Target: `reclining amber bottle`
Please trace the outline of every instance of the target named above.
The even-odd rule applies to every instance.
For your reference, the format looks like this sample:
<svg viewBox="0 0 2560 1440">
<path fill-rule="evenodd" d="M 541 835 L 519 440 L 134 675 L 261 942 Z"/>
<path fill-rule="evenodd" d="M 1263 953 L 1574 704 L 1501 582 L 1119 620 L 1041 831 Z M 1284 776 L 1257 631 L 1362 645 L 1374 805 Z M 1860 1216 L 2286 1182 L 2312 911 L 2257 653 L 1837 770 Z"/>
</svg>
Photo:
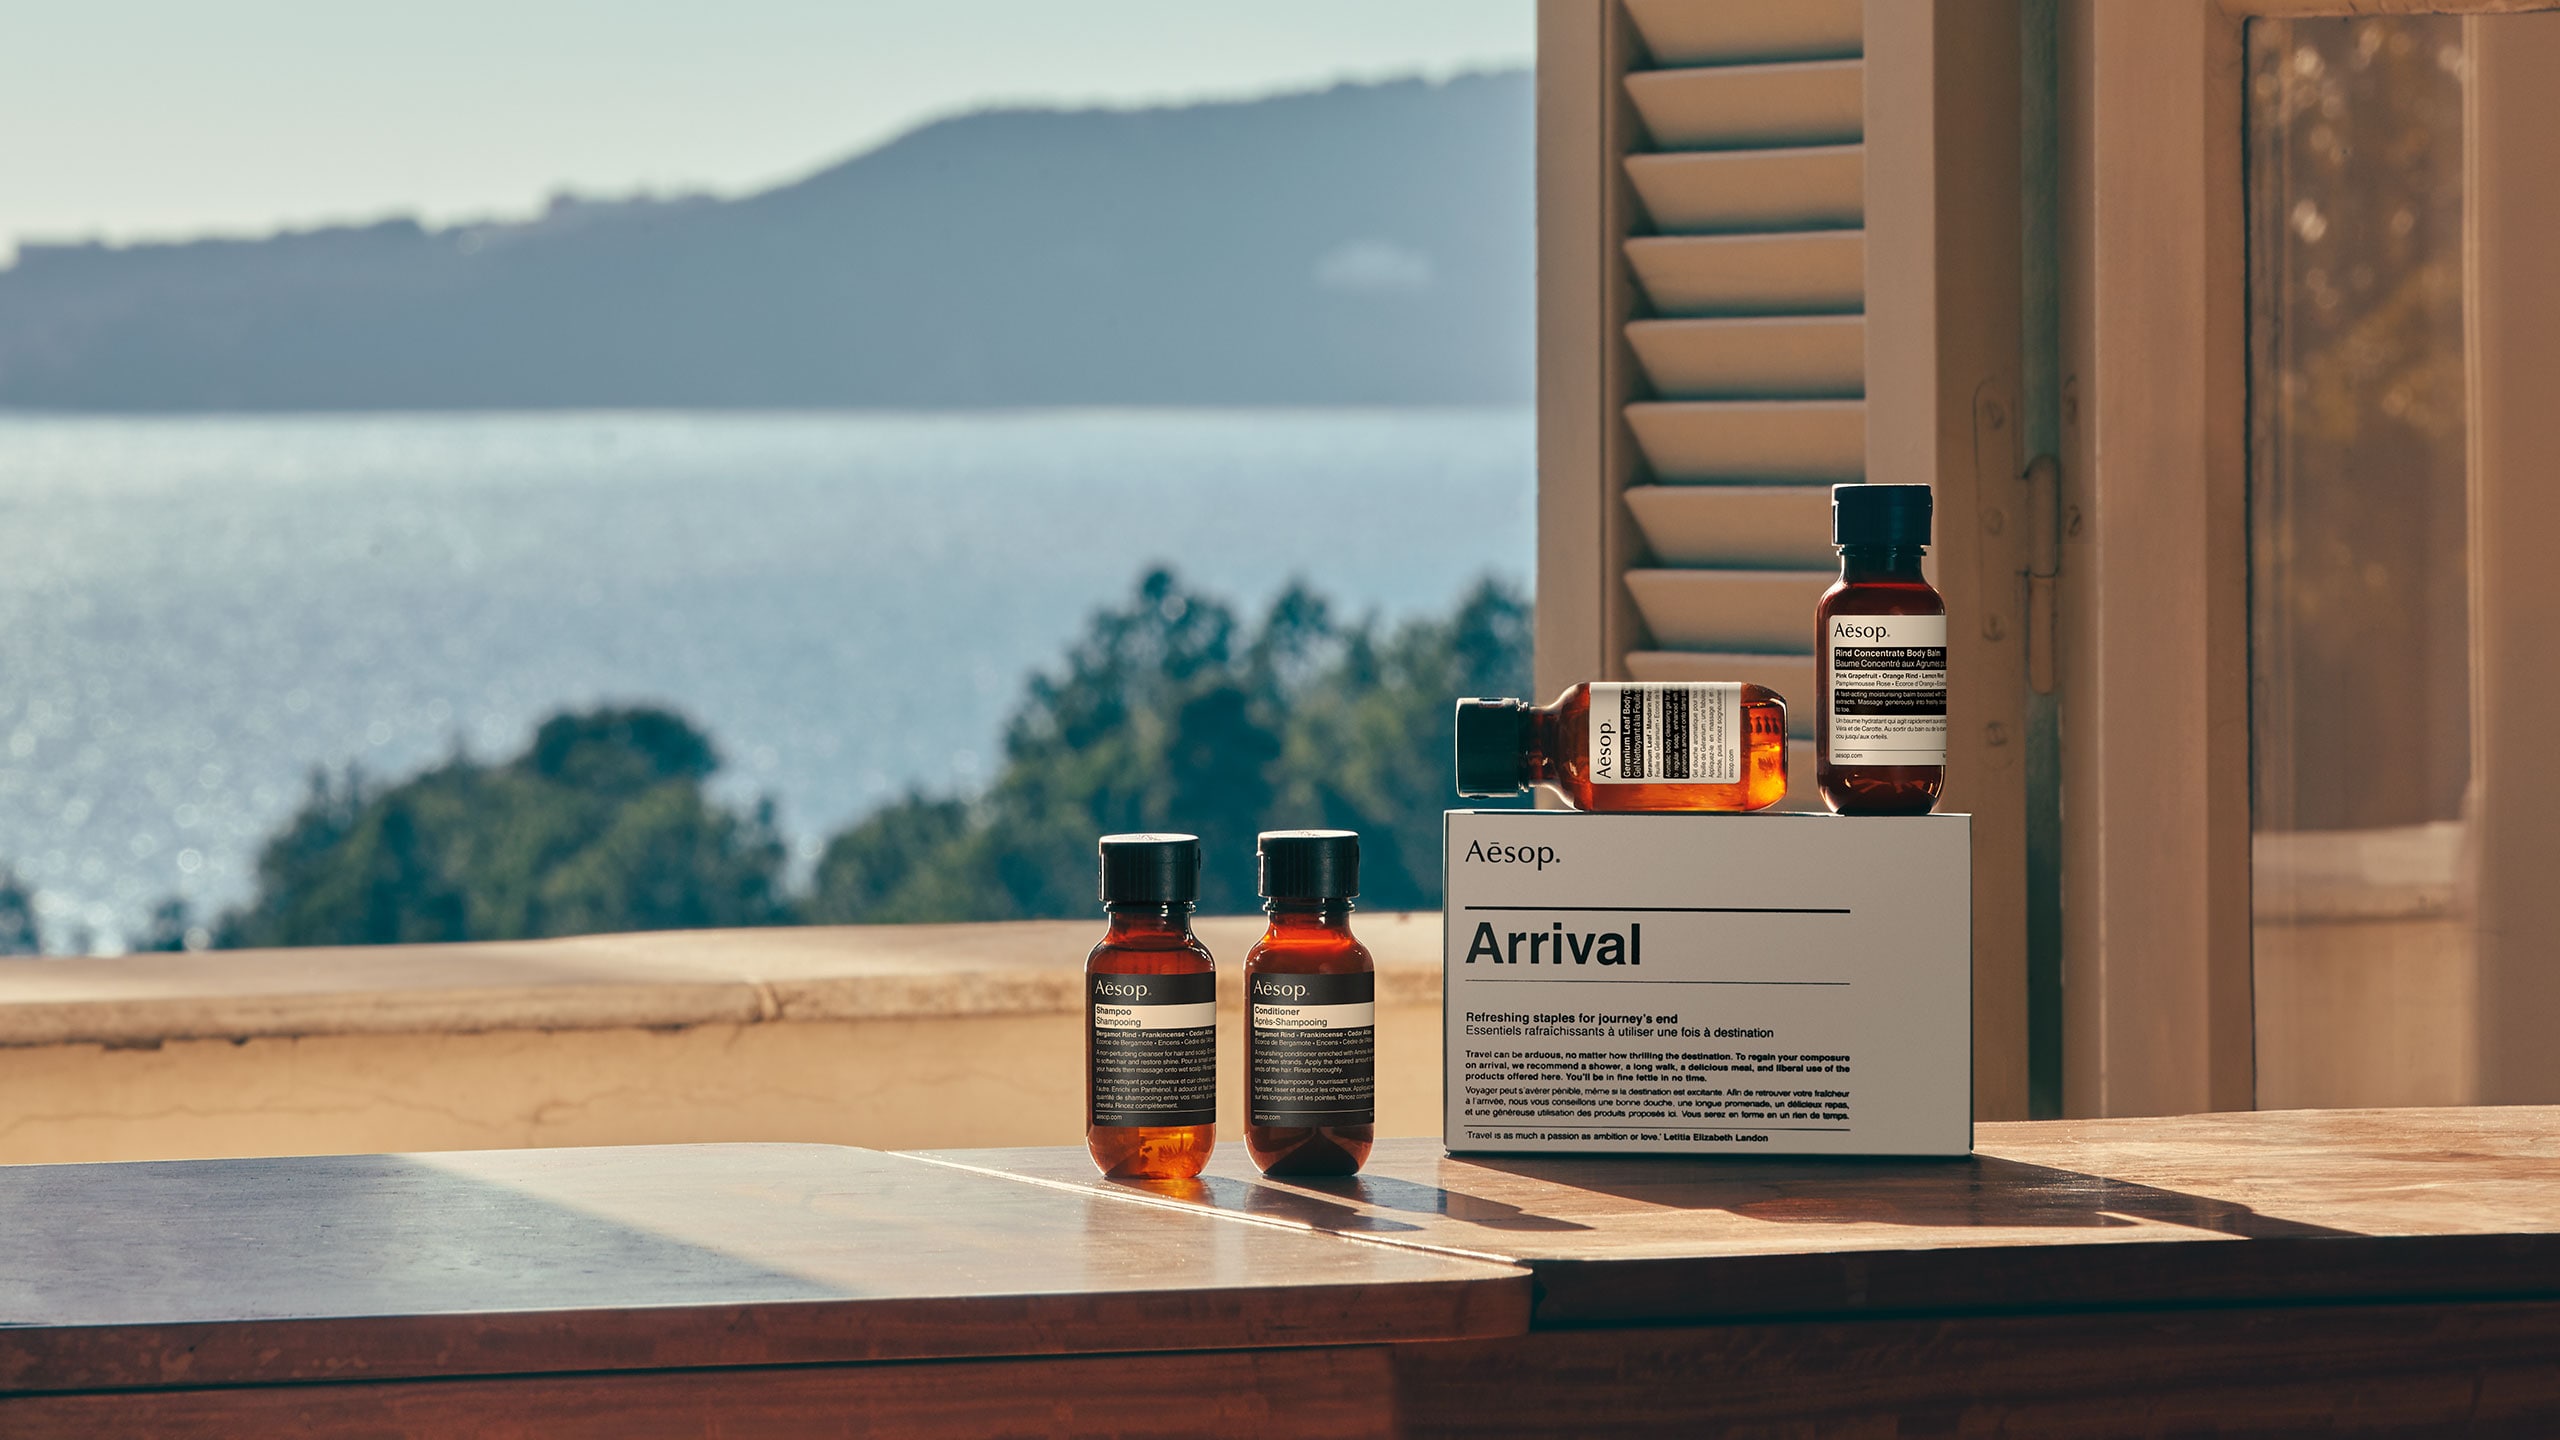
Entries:
<svg viewBox="0 0 2560 1440">
<path fill-rule="evenodd" d="M 1109 1178 L 1186 1179 L 1197 1176 L 1209 1160 L 1216 1138 L 1216 980 L 1214 959 L 1190 929 L 1202 862 L 1197 837 L 1172 834 L 1124 834 L 1100 839 L 1101 893 L 1110 927 L 1087 959 L 1088 1149 L 1095 1164 Z"/>
<path fill-rule="evenodd" d="M 1457 792 L 1467 797 L 1508 797 L 1541 785 L 1578 810 L 1615 812 L 1739 812 L 1765 809 L 1784 799 L 1788 785 L 1785 702 L 1773 691 L 1751 683 L 1591 683 L 1574 685 L 1548 707 L 1532 707 L 1516 699 L 1460 699 L 1456 716 Z"/>
</svg>

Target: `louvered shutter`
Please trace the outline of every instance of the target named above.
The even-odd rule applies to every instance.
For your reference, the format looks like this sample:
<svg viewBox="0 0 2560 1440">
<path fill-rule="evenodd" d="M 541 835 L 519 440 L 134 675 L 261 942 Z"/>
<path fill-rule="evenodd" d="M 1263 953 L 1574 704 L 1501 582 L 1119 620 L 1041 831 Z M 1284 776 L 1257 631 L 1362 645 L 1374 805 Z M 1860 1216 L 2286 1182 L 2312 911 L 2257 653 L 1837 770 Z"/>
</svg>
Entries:
<svg viewBox="0 0 2560 1440">
<path fill-rule="evenodd" d="M 2026 1113 L 2026 753 L 2028 620 L 2024 541 L 2033 514 L 2020 446 L 2022 10 L 2000 0 L 1540 0 L 1538 105 L 1539 342 L 1538 687 L 1544 697 L 1580 679 L 1747 679 L 1772 686 L 1790 700 L 1792 808 L 1812 808 L 1813 605 L 1834 574 L 1826 492 L 1833 483 L 1928 483 L 1938 504 L 1931 573 L 1951 605 L 1948 803 L 1973 815 L 1976 1098 L 1986 1118 Z"/>
<path fill-rule="evenodd" d="M 1711 0 L 1623 0 L 1623 6 L 1550 5 L 1549 31 L 1597 21 L 1584 45 L 1603 90 L 1596 121 L 1599 152 L 1620 158 L 1592 209 L 1615 256 L 1601 256 L 1602 315 L 1616 327 L 1587 368 L 1624 423 L 1621 433 L 1603 437 L 1593 499 L 1601 508 L 1599 566 L 1624 593 L 1602 598 L 1601 643 L 1579 647 L 1598 672 L 1644 680 L 1747 679 L 1771 686 L 1790 700 L 1792 809 L 1811 806 L 1811 608 L 1835 570 L 1828 538 L 1828 486 L 1862 479 L 1866 470 L 1863 77 L 1860 0 L 1803 0 L 1777 5 Z M 1553 366 L 1542 334 L 1543 395 L 1550 403 L 1582 388 L 1569 345 Z M 1573 102 L 1548 85 L 1541 93 L 1550 113 Z M 1572 178 L 1551 169 L 1552 179 L 1572 198 Z"/>
</svg>

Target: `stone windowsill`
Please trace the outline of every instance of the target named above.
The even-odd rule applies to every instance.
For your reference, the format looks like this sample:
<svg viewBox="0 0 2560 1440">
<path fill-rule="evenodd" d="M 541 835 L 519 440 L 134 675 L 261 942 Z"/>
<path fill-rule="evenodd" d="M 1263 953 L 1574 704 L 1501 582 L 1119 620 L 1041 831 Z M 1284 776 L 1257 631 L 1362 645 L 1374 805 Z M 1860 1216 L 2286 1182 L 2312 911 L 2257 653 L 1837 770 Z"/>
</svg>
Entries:
<svg viewBox="0 0 2560 1440">
<path fill-rule="evenodd" d="M 1100 923 L 1080 920 L 904 926 L 855 926 L 600 935 L 538 941 L 271 950 L 101 958 L 0 960 L 0 1047 L 82 1044 L 145 1048 L 165 1041 L 354 1034 L 579 1030 L 1073 1012 L 1082 1005 L 1077 977 Z M 1354 926 L 1378 960 L 1382 1003 L 1437 1004 L 1440 980 L 1440 929 L 1436 912 L 1359 915 Z M 1239 963 L 1263 924 L 1251 917 L 1202 917 L 1196 928 L 1221 963 L 1222 1003 L 1240 1004 Z"/>
</svg>

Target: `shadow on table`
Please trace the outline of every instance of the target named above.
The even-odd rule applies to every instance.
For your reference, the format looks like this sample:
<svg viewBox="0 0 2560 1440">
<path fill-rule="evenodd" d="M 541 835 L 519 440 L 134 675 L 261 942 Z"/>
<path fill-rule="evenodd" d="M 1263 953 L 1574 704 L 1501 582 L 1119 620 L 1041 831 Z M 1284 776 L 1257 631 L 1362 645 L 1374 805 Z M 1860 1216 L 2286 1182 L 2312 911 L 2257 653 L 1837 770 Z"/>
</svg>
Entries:
<svg viewBox="0 0 2560 1440">
<path fill-rule="evenodd" d="M 1209 1177 L 1187 1182 L 1120 1182 L 1128 1188 L 1225 1210 L 1349 1233 L 1412 1233 L 1441 1220 L 1507 1233 L 1587 1231 L 1595 1227 L 1573 1216 L 1629 1208 L 1725 1212 L 1743 1219 L 1781 1225 L 1883 1225 L 1938 1229 L 2113 1228 L 2159 1223 L 2245 1238 L 2337 1236 L 2352 1232 L 2264 1215 L 2243 1204 L 1979 1154 L 1948 1161 L 1756 1159 L 1455 1158 L 1438 1162 L 1439 1176 L 1474 1181 L 1463 1189 L 1374 1172 L 1341 1178 Z"/>
<path fill-rule="evenodd" d="M 1530 1215 L 1520 1209 L 1405 1181 L 1358 1176 L 1319 1180 L 1244 1179 L 1212 1175 L 1193 1180 L 1140 1181 L 1128 1180 L 1104 1182 L 1119 1188 L 1225 1211 L 1284 1221 L 1330 1232 L 1376 1234 L 1419 1232 L 1426 1227 L 1380 1211 L 1442 1215 L 1500 1230 L 1584 1230 L 1581 1224 Z"/>
<path fill-rule="evenodd" d="M 1679 1210 L 1722 1210 L 1743 1218 L 1779 1224 L 1892 1225 L 1926 1228 L 2122 1227 L 2150 1221 L 2245 1238 L 2337 1236 L 2352 1232 L 2264 1215 L 2240 1203 L 1991 1156 L 1979 1155 L 1943 1161 L 1719 1158 L 1710 1164 L 1692 1160 L 1625 1160 L 1452 1157 L 1441 1169 L 1483 1172 L 1497 1195 L 1506 1179 L 1547 1191 L 1553 1187 Z"/>
</svg>

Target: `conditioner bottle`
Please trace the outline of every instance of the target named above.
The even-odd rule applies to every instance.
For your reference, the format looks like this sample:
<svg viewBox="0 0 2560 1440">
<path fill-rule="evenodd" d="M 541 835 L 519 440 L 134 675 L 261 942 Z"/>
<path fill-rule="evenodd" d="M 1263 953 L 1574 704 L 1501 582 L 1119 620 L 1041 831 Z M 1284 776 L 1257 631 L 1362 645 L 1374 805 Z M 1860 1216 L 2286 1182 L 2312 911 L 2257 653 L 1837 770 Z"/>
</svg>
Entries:
<svg viewBox="0 0 2560 1440">
<path fill-rule="evenodd" d="M 1362 1168 L 1374 1140 L 1374 966 L 1371 955 L 1349 930 L 1348 917 L 1358 890 L 1359 837 L 1348 831 L 1264 832 L 1258 842 L 1261 886 L 1270 926 L 1245 959 L 1248 1151 L 1263 1173 L 1288 1176 L 1349 1175 Z"/>
</svg>

